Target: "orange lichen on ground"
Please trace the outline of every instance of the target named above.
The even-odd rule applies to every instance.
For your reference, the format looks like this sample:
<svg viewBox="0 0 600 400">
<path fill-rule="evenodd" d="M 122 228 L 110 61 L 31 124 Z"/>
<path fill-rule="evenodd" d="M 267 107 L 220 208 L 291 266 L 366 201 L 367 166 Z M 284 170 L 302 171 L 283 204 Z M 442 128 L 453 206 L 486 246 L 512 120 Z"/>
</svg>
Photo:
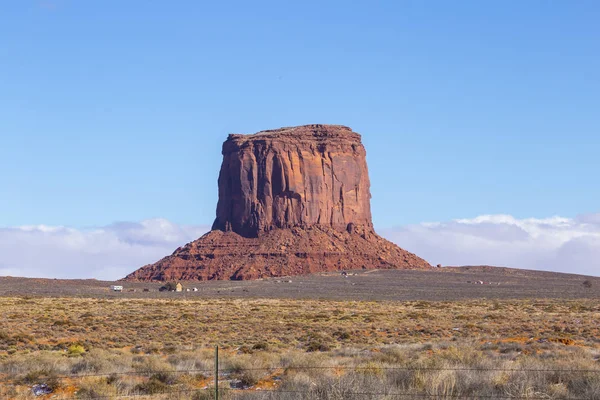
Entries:
<svg viewBox="0 0 600 400">
<path fill-rule="evenodd" d="M 75 398 L 79 388 L 76 380 L 68 378 L 63 378 L 60 386 L 52 393 L 41 398 L 47 399 L 54 398 Z"/>
<path fill-rule="evenodd" d="M 576 345 L 576 341 L 572 339 L 566 338 L 549 338 L 548 341 L 555 343 L 560 343 L 568 346 L 572 346 Z"/>
<path fill-rule="evenodd" d="M 254 386 L 254 390 L 273 390 L 277 388 L 279 383 L 273 380 L 273 376 L 270 377 L 261 380 Z"/>
<path fill-rule="evenodd" d="M 534 338 L 528 337 L 508 337 L 510 338 L 501 339 L 496 341 L 496 343 L 518 343 L 523 344 L 528 343 L 534 340 Z"/>
</svg>

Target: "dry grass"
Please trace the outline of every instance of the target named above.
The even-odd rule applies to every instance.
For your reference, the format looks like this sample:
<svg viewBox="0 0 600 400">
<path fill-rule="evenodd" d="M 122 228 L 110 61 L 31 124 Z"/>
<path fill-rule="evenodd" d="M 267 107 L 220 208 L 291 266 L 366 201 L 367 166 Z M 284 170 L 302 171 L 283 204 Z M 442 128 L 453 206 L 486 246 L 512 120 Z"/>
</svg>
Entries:
<svg viewBox="0 0 600 400">
<path fill-rule="evenodd" d="M 0 298 L 0 382 L 4 383 L 0 396 L 19 399 L 32 398 L 31 385 L 46 382 L 59 397 L 104 398 L 135 394 L 161 398 L 209 398 L 212 381 L 213 355 L 211 346 L 218 344 L 222 350 L 221 368 L 224 373 L 220 378 L 226 387 L 260 389 L 224 392 L 224 398 L 265 399 L 387 399 L 398 393 L 419 393 L 439 398 L 495 396 L 566 399 L 572 397 L 591 399 L 600 398 L 599 336 L 600 304 L 592 300 L 473 300 L 458 302 L 360 302 L 356 301 L 204 299 L 188 300 L 41 298 Z M 372 397 L 352 393 L 378 393 Z"/>
<path fill-rule="evenodd" d="M 40 350 L 66 350 L 76 343 L 86 348 L 121 349 L 130 346 L 139 353 L 166 353 L 186 347 L 194 348 L 218 345 L 228 348 L 243 346 L 266 345 L 271 349 L 304 348 L 312 346 L 317 351 L 320 344 L 333 348 L 348 344 L 373 345 L 471 338 L 526 341 L 532 338 L 573 341 L 578 343 L 593 342 L 600 334 L 600 304 L 592 300 L 570 301 L 548 300 L 528 300 L 441 302 L 347 302 L 304 300 L 214 300 L 88 299 L 66 298 L 0 298 L 0 356 Z"/>
</svg>

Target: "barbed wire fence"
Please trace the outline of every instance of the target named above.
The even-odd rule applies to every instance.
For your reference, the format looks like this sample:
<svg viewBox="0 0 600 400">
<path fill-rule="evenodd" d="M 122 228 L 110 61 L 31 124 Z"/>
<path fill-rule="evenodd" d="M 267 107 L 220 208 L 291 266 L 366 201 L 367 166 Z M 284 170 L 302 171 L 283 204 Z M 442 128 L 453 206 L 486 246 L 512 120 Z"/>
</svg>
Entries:
<svg viewBox="0 0 600 400">
<path fill-rule="evenodd" d="M 542 368 L 494 368 L 405 366 L 401 367 L 371 366 L 347 366 L 341 365 L 325 366 L 292 365 L 284 366 L 245 368 L 220 368 L 218 347 L 215 347 L 215 364 L 213 369 L 155 370 L 137 370 L 107 373 L 77 373 L 40 377 L 40 383 L 44 384 L 46 379 L 57 381 L 91 378 L 104 378 L 117 379 L 121 377 L 150 377 L 162 375 L 202 375 L 207 378 L 212 378 L 212 383 L 196 388 L 183 388 L 173 385 L 169 389 L 152 393 L 124 393 L 120 394 L 83 396 L 78 395 L 67 397 L 52 396 L 51 398 L 60 400 L 70 398 L 87 399 L 140 398 L 152 398 L 170 396 L 174 398 L 195 398 L 205 400 L 221 400 L 252 394 L 268 400 L 280 399 L 282 395 L 297 395 L 297 399 L 309 398 L 313 399 L 348 398 L 346 397 L 319 397 L 320 390 L 293 390 L 275 387 L 268 389 L 248 385 L 244 387 L 232 387 L 232 376 L 241 374 L 245 372 L 262 371 L 266 374 L 280 373 L 282 375 L 292 371 L 326 370 L 353 372 L 380 371 L 415 372 L 433 372 L 437 371 L 456 372 L 460 371 L 469 372 L 544 373 L 565 374 L 600 374 L 600 369 L 566 369 Z M 342 390 L 342 396 L 352 396 L 367 399 L 386 399 L 403 398 L 426 399 L 513 399 L 546 400 L 555 398 L 545 393 L 533 393 L 508 395 L 498 394 L 493 395 L 479 394 L 440 394 L 423 391 L 396 391 L 391 390 L 370 391 Z M 23 385 L 22 378 L 0 378 L 0 399 L 11 399 L 5 389 Z M 590 397 L 567 397 L 561 396 L 560 400 L 590 400 Z M 600 400 L 600 390 L 595 398 Z"/>
</svg>

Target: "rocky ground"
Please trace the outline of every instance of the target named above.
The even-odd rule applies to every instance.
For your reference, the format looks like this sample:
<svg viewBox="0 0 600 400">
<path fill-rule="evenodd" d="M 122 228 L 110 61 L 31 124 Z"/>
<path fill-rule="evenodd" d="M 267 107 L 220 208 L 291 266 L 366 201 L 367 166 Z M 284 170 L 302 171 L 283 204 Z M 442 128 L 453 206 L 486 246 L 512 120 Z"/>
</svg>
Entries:
<svg viewBox="0 0 600 400">
<path fill-rule="evenodd" d="M 290 277 L 274 278 L 252 281 L 235 281 L 183 282 L 184 291 L 180 293 L 158 292 L 163 283 L 157 282 L 115 282 L 91 280 L 70 280 L 0 277 L 0 296 L 37 296 L 70 297 L 189 299 L 200 298 L 266 298 L 289 299 L 369 300 L 414 301 L 420 300 L 439 301 L 478 299 L 554 298 L 559 299 L 600 298 L 600 278 L 540 271 L 532 271 L 486 267 L 462 267 L 458 268 L 437 268 L 432 271 L 380 270 L 365 271 L 361 270 L 348 271 L 346 277 L 339 272 Z M 110 285 L 124 285 L 123 293 L 115 293 L 110 290 Z"/>
</svg>

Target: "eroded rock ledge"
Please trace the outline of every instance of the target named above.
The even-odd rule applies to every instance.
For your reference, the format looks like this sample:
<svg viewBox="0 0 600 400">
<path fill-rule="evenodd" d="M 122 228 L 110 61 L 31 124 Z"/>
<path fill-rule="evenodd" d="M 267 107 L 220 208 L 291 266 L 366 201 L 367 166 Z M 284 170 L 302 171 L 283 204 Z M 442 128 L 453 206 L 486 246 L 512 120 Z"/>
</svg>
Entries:
<svg viewBox="0 0 600 400">
<path fill-rule="evenodd" d="M 344 126 L 336 125 L 307 125 L 259 132 L 251 135 L 230 134 L 223 146 L 223 161 L 218 182 L 219 198 L 216 217 L 211 232 L 179 249 L 156 263 L 143 267 L 124 278 L 130 280 L 183 280 L 250 279 L 359 268 L 430 269 L 430 265 L 424 260 L 377 235 L 373 230 L 370 207 L 370 184 L 366 161 L 366 153 L 359 134 Z"/>
</svg>

